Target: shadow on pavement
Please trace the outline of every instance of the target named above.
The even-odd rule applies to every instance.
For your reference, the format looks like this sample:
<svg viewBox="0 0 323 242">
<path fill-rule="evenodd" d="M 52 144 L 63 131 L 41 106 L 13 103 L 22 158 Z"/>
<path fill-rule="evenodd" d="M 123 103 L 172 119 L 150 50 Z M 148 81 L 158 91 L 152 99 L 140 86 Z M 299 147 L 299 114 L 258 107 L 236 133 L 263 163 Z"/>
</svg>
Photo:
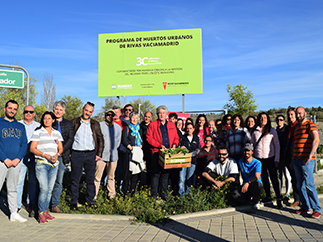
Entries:
<svg viewBox="0 0 323 242">
<path fill-rule="evenodd" d="M 171 234 L 169 235 L 172 236 L 176 236 L 187 241 L 191 241 L 198 242 L 203 241 L 218 242 L 227 242 L 230 240 L 226 240 L 215 236 L 206 232 L 197 229 L 179 222 L 177 221 L 171 220 L 171 221 L 163 226 L 158 224 L 152 224 L 155 226 L 159 229 L 164 231 Z"/>
<path fill-rule="evenodd" d="M 282 211 L 291 213 L 293 216 L 295 213 L 295 218 L 294 216 L 292 217 L 286 216 L 282 214 L 274 213 L 270 211 L 263 210 L 259 210 L 252 215 L 255 217 L 283 224 L 287 224 L 293 226 L 299 226 L 306 229 L 312 229 L 320 231 L 320 232 L 323 231 L 323 225 L 318 223 L 317 224 L 318 220 L 317 219 L 311 218 L 311 214 L 304 214 L 300 215 L 296 214 L 296 209 L 284 208 Z M 313 220 L 313 222 L 304 220 L 304 218 L 308 218 L 312 220 Z M 297 219 L 298 216 L 303 219 Z M 246 213 L 250 214 L 251 213 L 245 212 Z"/>
</svg>

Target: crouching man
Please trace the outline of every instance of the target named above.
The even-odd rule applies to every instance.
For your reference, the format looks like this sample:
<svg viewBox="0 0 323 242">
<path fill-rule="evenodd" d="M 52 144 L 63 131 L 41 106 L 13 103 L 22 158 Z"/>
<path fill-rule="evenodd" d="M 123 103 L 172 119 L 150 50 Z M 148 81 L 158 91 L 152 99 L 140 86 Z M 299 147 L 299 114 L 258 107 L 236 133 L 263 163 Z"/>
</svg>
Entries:
<svg viewBox="0 0 323 242">
<path fill-rule="evenodd" d="M 261 179 L 261 174 L 262 166 L 261 162 L 253 157 L 253 145 L 247 142 L 243 151 L 243 157 L 237 162 L 241 172 L 243 180 L 243 184 L 237 189 L 233 192 L 232 197 L 238 202 L 244 204 L 251 202 L 251 203 L 255 209 L 259 209 L 260 205 L 260 196 L 263 189 L 263 185 Z"/>
<path fill-rule="evenodd" d="M 202 176 L 205 180 L 204 184 L 204 188 L 210 186 L 211 189 L 217 189 L 228 183 L 233 186 L 236 186 L 238 181 L 238 173 L 239 175 L 238 167 L 234 159 L 228 158 L 228 151 L 226 147 L 224 146 L 218 146 L 218 151 L 217 158 L 209 163 L 202 174 Z"/>
</svg>

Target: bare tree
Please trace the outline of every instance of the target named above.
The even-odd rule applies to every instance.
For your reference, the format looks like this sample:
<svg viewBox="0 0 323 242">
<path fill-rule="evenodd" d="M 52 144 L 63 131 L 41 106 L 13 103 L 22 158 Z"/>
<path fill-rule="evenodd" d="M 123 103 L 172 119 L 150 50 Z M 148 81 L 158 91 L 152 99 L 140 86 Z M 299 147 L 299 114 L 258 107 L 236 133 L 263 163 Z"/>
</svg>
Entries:
<svg viewBox="0 0 323 242">
<path fill-rule="evenodd" d="M 41 98 L 42 104 L 43 102 L 47 110 L 52 110 L 56 97 L 56 87 L 53 83 L 53 75 L 48 73 L 45 73 L 43 77 L 43 94 Z"/>
</svg>

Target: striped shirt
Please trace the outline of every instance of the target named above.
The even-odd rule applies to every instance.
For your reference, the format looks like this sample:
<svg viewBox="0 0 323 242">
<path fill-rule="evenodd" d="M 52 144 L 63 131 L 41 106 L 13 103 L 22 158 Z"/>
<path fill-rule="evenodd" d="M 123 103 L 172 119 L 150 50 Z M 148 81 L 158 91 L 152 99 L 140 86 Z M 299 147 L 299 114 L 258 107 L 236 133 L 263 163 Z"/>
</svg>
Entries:
<svg viewBox="0 0 323 242">
<path fill-rule="evenodd" d="M 308 121 L 303 122 L 305 123 L 300 124 L 295 128 L 294 135 L 294 148 L 293 159 L 304 159 L 308 157 L 310 153 L 312 148 L 313 138 L 311 134 L 314 131 L 318 131 L 317 125 L 312 122 Z M 314 159 L 316 158 L 315 152 L 312 157 Z"/>
<path fill-rule="evenodd" d="M 59 141 L 63 141 L 63 139 L 59 131 L 52 129 L 51 133 L 51 137 L 49 134 L 47 130 L 43 127 L 39 129 L 35 130 L 30 140 L 31 141 L 39 142 L 38 143 L 36 149 L 46 154 L 48 154 L 52 156 L 57 154 L 58 150 L 58 143 Z M 41 156 L 35 156 L 37 160 L 38 163 L 52 164 L 45 158 Z"/>
</svg>

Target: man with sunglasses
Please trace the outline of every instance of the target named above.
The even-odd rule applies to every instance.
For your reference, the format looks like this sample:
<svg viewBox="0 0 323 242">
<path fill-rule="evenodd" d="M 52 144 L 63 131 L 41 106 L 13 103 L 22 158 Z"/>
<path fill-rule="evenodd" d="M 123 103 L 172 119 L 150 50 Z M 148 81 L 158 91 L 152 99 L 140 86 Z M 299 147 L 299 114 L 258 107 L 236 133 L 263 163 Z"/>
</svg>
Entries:
<svg viewBox="0 0 323 242">
<path fill-rule="evenodd" d="M 124 114 L 125 116 L 120 119 L 128 124 L 126 125 L 130 125 L 130 120 L 129 116 L 131 112 L 132 113 L 134 110 L 132 105 L 130 104 L 126 104 L 124 107 Z"/>
<path fill-rule="evenodd" d="M 238 173 L 239 175 L 238 167 L 236 163 L 233 159 L 229 158 L 228 157 L 228 151 L 226 147 L 224 146 L 219 146 L 218 148 L 218 152 L 217 159 L 214 160 L 209 163 L 202 174 L 203 177 L 211 188 L 212 189 L 216 189 L 220 188 L 227 183 L 236 184 L 235 182 L 238 182 Z"/>
<path fill-rule="evenodd" d="M 37 185 L 37 180 L 35 170 L 35 158 L 34 154 L 29 151 L 30 139 L 35 129 L 41 125 L 39 123 L 33 120 L 35 116 L 35 112 L 34 107 L 30 106 L 26 106 L 23 111 L 24 119 L 19 121 L 21 123 L 25 126 L 26 134 L 28 142 L 28 149 L 21 166 L 17 188 L 18 195 L 17 202 L 18 212 L 21 208 L 22 204 L 22 198 L 25 179 L 26 174 L 28 168 L 28 186 L 27 199 L 29 215 L 30 217 L 34 217 L 37 210 L 37 197 L 36 193 Z"/>
<path fill-rule="evenodd" d="M 115 188 L 115 173 L 117 165 L 118 157 L 118 147 L 120 147 L 122 130 L 120 126 L 114 122 L 115 111 L 113 109 L 109 109 L 105 114 L 105 121 L 100 122 L 100 125 L 104 140 L 104 148 L 101 160 L 98 160 L 96 165 L 95 180 L 96 194 L 95 199 L 96 199 L 99 189 L 103 172 L 106 168 L 107 179 L 107 183 L 108 199 L 115 199 L 116 195 Z"/>
<path fill-rule="evenodd" d="M 197 180 L 197 184 L 202 185 L 204 180 L 202 176 L 202 172 L 203 173 L 205 168 L 211 161 L 216 159 L 218 156 L 218 151 L 214 145 L 213 144 L 213 140 L 211 136 L 210 135 L 206 135 L 208 136 L 205 136 L 204 141 L 205 144 L 202 149 L 201 147 L 199 154 L 197 156 L 197 162 L 196 166 L 195 173 Z"/>
</svg>

